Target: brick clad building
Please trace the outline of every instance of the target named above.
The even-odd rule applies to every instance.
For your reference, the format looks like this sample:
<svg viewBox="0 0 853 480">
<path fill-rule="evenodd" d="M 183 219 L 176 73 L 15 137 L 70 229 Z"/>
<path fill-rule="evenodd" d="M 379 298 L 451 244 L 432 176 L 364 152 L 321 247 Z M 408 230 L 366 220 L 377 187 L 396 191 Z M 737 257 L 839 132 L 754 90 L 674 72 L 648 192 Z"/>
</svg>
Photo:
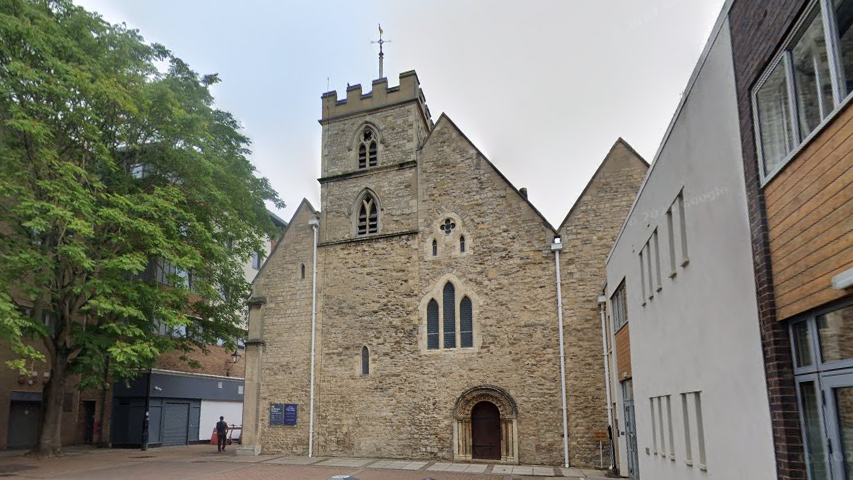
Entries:
<svg viewBox="0 0 853 480">
<path fill-rule="evenodd" d="M 569 463 L 580 467 L 600 464 L 597 434 L 607 428 L 601 355 L 601 335 L 597 299 L 604 277 L 604 258 L 649 166 L 622 140 L 617 142 L 559 229 L 553 228 L 527 199 L 526 189 L 516 189 L 445 114 L 433 122 L 415 72 L 401 73 L 399 86 L 389 88 L 385 78 L 373 82 L 372 91 L 363 95 L 360 85 L 348 88 L 346 100 L 338 100 L 335 91 L 322 95 L 321 208 L 318 212 L 304 200 L 255 282 L 247 340 L 243 452 L 461 460 L 487 459 L 507 463 L 564 464 L 557 283 L 553 241 L 562 237 L 561 274 L 563 304 Z M 314 219 L 318 219 L 316 258 L 316 313 L 313 308 Z M 315 353 L 312 403 L 312 344 Z M 312 312 L 317 316 L 312 343 Z"/>
</svg>

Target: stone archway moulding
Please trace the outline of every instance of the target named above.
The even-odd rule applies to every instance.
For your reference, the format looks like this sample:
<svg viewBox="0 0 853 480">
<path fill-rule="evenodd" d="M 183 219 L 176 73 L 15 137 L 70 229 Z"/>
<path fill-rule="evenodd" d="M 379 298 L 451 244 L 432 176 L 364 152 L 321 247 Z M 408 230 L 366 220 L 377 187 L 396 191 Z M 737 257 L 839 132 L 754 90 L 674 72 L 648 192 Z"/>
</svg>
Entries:
<svg viewBox="0 0 853 480">
<path fill-rule="evenodd" d="M 472 436 L 471 413 L 475 405 L 484 401 L 494 404 L 500 412 L 501 424 L 501 463 L 518 464 L 518 436 L 517 422 L 518 412 L 517 405 L 510 395 L 502 388 L 490 385 L 484 385 L 468 389 L 462 393 L 456 403 L 454 410 L 454 428 L 453 432 L 454 452 L 454 461 L 472 461 Z"/>
</svg>

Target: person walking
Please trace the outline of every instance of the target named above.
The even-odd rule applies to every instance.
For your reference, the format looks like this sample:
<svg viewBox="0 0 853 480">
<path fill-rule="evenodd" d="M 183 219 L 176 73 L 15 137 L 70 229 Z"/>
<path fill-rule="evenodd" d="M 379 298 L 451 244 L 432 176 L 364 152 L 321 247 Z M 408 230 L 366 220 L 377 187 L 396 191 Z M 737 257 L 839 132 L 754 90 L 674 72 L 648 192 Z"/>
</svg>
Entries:
<svg viewBox="0 0 853 480">
<path fill-rule="evenodd" d="M 217 441 L 218 448 L 218 452 L 224 452 L 226 445 L 226 439 L 228 428 L 228 424 L 224 421 L 224 417 L 220 415 L 219 421 L 216 425 L 216 430 L 218 442 Z"/>
</svg>

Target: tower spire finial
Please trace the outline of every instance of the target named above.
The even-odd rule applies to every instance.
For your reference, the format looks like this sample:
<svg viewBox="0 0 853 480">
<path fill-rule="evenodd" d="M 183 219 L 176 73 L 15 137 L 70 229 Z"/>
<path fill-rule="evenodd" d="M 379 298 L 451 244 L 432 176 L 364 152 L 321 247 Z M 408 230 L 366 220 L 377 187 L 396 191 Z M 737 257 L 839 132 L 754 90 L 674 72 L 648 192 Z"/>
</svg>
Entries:
<svg viewBox="0 0 853 480">
<path fill-rule="evenodd" d="M 390 40 L 383 40 L 382 36 L 384 32 L 380 24 L 378 24 L 379 34 L 379 41 L 371 41 L 371 44 L 379 44 L 380 48 L 379 57 L 379 79 L 384 78 L 384 73 L 383 68 L 384 58 L 383 47 L 384 43 L 390 43 Z"/>
</svg>

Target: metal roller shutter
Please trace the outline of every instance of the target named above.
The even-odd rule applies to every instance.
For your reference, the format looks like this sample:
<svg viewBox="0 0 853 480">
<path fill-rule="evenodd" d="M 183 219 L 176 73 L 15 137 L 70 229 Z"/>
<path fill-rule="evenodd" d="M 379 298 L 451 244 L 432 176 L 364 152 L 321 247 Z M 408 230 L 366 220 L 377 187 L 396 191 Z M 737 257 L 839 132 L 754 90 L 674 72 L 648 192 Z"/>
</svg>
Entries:
<svg viewBox="0 0 853 480">
<path fill-rule="evenodd" d="M 188 403 L 175 403 L 167 402 L 165 406 L 165 412 L 162 446 L 177 445 L 184 445 L 188 444 L 188 437 L 187 433 L 188 429 L 190 407 Z"/>
</svg>

